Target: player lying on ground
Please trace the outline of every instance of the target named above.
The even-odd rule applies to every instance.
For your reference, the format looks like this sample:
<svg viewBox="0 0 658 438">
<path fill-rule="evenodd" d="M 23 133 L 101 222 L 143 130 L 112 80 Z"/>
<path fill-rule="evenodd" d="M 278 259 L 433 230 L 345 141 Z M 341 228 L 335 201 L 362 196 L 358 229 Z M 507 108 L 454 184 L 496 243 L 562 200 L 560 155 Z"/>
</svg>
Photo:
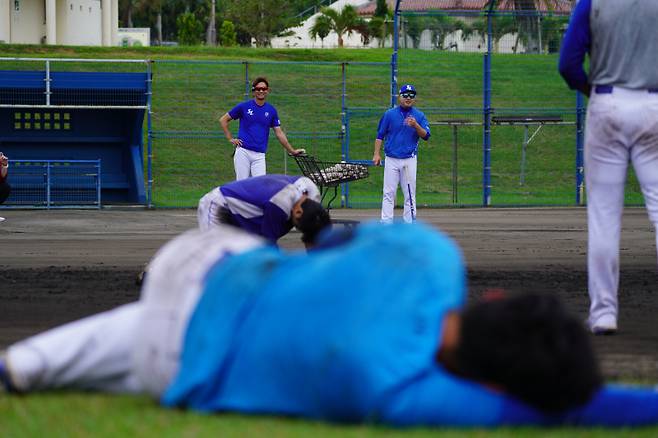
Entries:
<svg viewBox="0 0 658 438">
<path fill-rule="evenodd" d="M 10 346 L 1 364 L 3 380 L 15 390 L 25 392 L 55 388 L 73 388 L 153 394 L 163 405 L 206 411 L 278 414 L 340 422 L 376 422 L 395 425 L 472 425 L 532 424 L 623 425 L 658 424 L 658 391 L 600 385 L 600 376 L 586 330 L 580 321 L 567 313 L 555 297 L 547 295 L 523 295 L 487 301 L 465 308 L 465 270 L 459 250 L 449 239 L 423 225 L 370 223 L 344 234 L 328 233 L 320 237 L 318 248 L 310 252 L 286 253 L 251 234 L 221 224 L 206 231 L 192 230 L 167 243 L 154 258 L 139 301 L 46 332 Z"/>
<path fill-rule="evenodd" d="M 321 198 L 319 188 L 307 177 L 272 174 L 236 181 L 215 188 L 201 198 L 199 202 L 197 216 L 200 229 L 204 230 L 221 223 L 233 225 L 250 232 L 264 237 L 274 242 L 289 232 L 294 226 L 302 232 L 302 240 L 307 247 L 311 245 L 319 233 L 331 224 L 329 213 L 320 204 Z"/>
</svg>

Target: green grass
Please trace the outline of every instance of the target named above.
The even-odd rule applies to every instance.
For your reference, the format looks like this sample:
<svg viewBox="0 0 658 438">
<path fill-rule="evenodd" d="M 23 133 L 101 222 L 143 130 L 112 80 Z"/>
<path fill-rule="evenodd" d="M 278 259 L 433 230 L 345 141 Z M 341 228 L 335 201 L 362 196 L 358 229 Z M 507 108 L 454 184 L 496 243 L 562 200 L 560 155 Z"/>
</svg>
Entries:
<svg viewBox="0 0 658 438">
<path fill-rule="evenodd" d="M 153 200 L 157 207 L 191 207 L 211 188 L 234 179 L 230 145 L 223 137 L 217 119 L 245 97 L 245 67 L 249 68 L 249 77 L 265 74 L 271 80 L 272 92 L 268 100 L 277 107 L 283 127 L 295 147 L 302 147 L 323 161 L 341 160 L 342 130 L 341 103 L 344 98 L 349 111 L 349 156 L 353 159 L 371 159 L 378 119 L 390 103 L 390 49 L 267 49 L 184 47 L 99 48 L 2 45 L 3 56 L 121 59 L 155 59 L 153 90 Z M 575 125 L 544 126 L 528 146 L 524 183 L 521 185 L 521 146 L 524 134 L 521 126 L 493 125 L 491 137 L 492 204 L 497 205 L 575 205 Z M 398 83 L 413 82 L 419 90 L 417 106 L 425 112 L 431 122 L 457 118 L 482 122 L 482 54 L 402 49 L 399 54 Z M 420 142 L 417 204 L 424 206 L 482 205 L 482 126 L 465 126 L 458 128 L 456 183 L 453 187 L 453 132 L 451 127 L 434 125 L 429 143 Z M 545 114 L 562 116 L 567 123 L 575 121 L 575 94 L 567 88 L 556 70 L 557 55 L 515 55 L 499 54 L 492 58 L 492 104 L 495 115 Z M 382 169 L 372 168 L 370 178 L 349 184 L 349 204 L 359 207 L 379 207 L 381 198 Z M 281 147 L 272 134 L 267 158 L 268 172 L 299 173 L 295 163 L 286 158 Z M 144 71 L 144 64 L 52 63 L 51 69 Z M 637 182 L 631 172 L 626 201 L 631 204 L 641 204 L 642 200 Z M 41 63 L 20 63 L 3 61 L 0 68 L 42 69 Z M 344 97 L 342 87 L 343 68 L 346 79 Z M 538 127 L 529 125 L 528 135 L 532 135 Z M 237 132 L 237 121 L 230 126 Z"/>
<path fill-rule="evenodd" d="M 545 429 L 526 427 L 521 428 L 477 429 L 433 429 L 427 428 L 397 429 L 374 425 L 339 425 L 288 418 L 228 414 L 206 415 L 183 411 L 162 409 L 147 397 L 120 396 L 80 393 L 58 393 L 54 392 L 20 397 L 10 397 L 0 394 L 0 436 L 5 438 L 44 437 L 122 437 L 137 436 L 180 437 L 187 436 L 292 438 L 297 437 L 352 437 L 359 438 L 376 437 L 495 438 L 510 437 L 521 438 L 554 437 L 594 438 L 655 437 L 658 433 L 658 427 L 629 429 L 571 428 L 555 428 Z"/>
</svg>

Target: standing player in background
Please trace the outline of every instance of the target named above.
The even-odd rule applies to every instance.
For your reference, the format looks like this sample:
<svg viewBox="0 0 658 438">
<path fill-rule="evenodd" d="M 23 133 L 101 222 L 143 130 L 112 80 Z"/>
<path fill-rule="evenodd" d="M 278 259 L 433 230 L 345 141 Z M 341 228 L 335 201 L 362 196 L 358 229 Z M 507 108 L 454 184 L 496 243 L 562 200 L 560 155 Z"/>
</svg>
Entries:
<svg viewBox="0 0 658 438">
<path fill-rule="evenodd" d="M 274 242 L 289 232 L 294 226 L 302 232 L 302 240 L 307 247 L 311 246 L 320 232 L 331 225 L 329 213 L 320 204 L 320 192 L 316 185 L 307 177 L 282 175 L 265 175 L 229 183 L 215 188 L 200 199 L 197 214 L 199 228 L 205 230 L 221 223 L 232 225 L 263 237 Z"/>
<path fill-rule="evenodd" d="M 0 204 L 4 203 L 9 196 L 11 191 L 11 187 L 6 181 L 8 174 L 8 158 L 0 151 Z M 0 222 L 6 220 L 2 217 L 0 217 Z"/>
<path fill-rule="evenodd" d="M 235 148 L 234 157 L 234 166 L 237 180 L 266 174 L 265 154 L 268 146 L 270 128 L 274 129 L 275 135 L 284 148 L 292 155 L 303 153 L 304 149 L 294 149 L 289 142 L 285 134 L 281 128 L 278 113 L 274 106 L 265 101 L 269 92 L 269 83 L 265 77 L 258 77 L 252 83 L 252 91 L 254 95 L 254 99 L 243 102 L 237 105 L 227 113 L 220 117 L 219 122 L 226 137 Z M 238 137 L 233 137 L 228 127 L 229 122 L 235 119 L 240 120 Z"/>
<path fill-rule="evenodd" d="M 658 40 L 658 2 L 654 0 L 641 0 L 632 2 L 615 0 L 580 0 L 573 12 L 560 53 L 559 71 L 570 87 L 590 96 L 585 133 L 585 168 L 588 220 L 588 288 L 591 301 L 588 323 L 594 334 L 609 334 L 617 331 L 619 267 L 619 247 L 625 183 L 629 159 L 640 183 L 651 222 L 658 226 L 658 58 L 655 44 Z M 590 59 L 589 75 L 582 69 L 586 53 Z"/>
<path fill-rule="evenodd" d="M 382 144 L 385 140 L 384 150 L 386 157 L 385 162 L 381 219 L 385 223 L 393 222 L 395 200 L 398 184 L 404 193 L 404 210 L 403 217 L 404 221 L 409 223 L 415 221 L 417 158 L 419 137 L 426 141 L 430 138 L 430 128 L 424 113 L 413 107 L 416 96 L 416 91 L 413 85 L 407 84 L 401 87 L 399 91 L 399 106 L 393 108 L 386 111 L 380 120 L 374 146 L 373 165 L 380 165 L 382 157 L 380 153 Z"/>
</svg>

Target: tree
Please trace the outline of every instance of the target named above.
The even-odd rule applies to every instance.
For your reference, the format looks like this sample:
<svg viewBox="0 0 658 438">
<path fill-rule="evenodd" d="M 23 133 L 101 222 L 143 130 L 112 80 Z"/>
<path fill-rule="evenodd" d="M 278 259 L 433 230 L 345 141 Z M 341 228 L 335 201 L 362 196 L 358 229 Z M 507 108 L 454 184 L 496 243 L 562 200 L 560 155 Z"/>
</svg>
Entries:
<svg viewBox="0 0 658 438">
<path fill-rule="evenodd" d="M 323 48 L 323 40 L 328 36 L 332 29 L 330 19 L 325 15 L 319 15 L 316 19 L 313 25 L 309 31 L 310 37 L 315 41 L 318 36 L 321 40 L 321 45 Z"/>
<path fill-rule="evenodd" d="M 405 21 L 404 25 L 405 35 L 411 38 L 413 48 L 418 48 L 420 41 L 421 35 L 424 29 L 424 20 L 422 17 L 412 16 Z M 405 48 L 406 46 L 406 37 L 405 39 Z"/>
<path fill-rule="evenodd" d="M 359 18 L 355 8 L 351 5 L 347 5 L 339 12 L 328 7 L 323 7 L 321 10 L 321 14 L 327 17 L 331 25 L 331 30 L 337 34 L 339 47 L 343 47 L 344 43 L 343 36 L 345 34 L 350 35 L 354 31 L 358 31 L 359 27 L 363 25 L 363 20 Z"/>
<path fill-rule="evenodd" d="M 379 47 L 383 47 L 385 39 L 386 31 L 386 24 L 384 18 L 376 16 L 375 15 L 368 23 L 369 32 L 373 37 L 378 39 L 378 43 Z"/>
<path fill-rule="evenodd" d="M 133 28 L 133 13 L 138 6 L 138 0 L 122 0 L 119 4 L 120 11 L 120 15 L 122 18 L 122 23 L 124 27 Z"/>
<path fill-rule="evenodd" d="M 178 37 L 178 42 L 182 45 L 197 45 L 202 42 L 203 25 L 196 17 L 193 13 L 188 11 L 178 16 L 176 23 L 177 23 Z"/>
<path fill-rule="evenodd" d="M 216 21 L 216 0 L 211 0 L 210 11 L 208 23 L 206 31 L 206 45 L 210 46 L 214 46 L 217 44 Z"/>
<path fill-rule="evenodd" d="M 281 33 L 293 23 L 290 12 L 290 3 L 286 0 L 227 0 L 226 18 L 236 24 L 238 32 L 253 39 L 258 47 L 265 47 L 270 45 L 270 40 Z"/>
<path fill-rule="evenodd" d="M 234 24 L 230 21 L 224 20 L 222 24 L 220 29 L 219 36 L 220 44 L 225 47 L 234 46 L 237 44 L 237 37 Z"/>
<path fill-rule="evenodd" d="M 386 0 L 377 0 L 376 5 L 376 9 L 373 16 L 376 17 L 386 18 L 389 13 L 389 11 L 388 6 Z"/>
</svg>

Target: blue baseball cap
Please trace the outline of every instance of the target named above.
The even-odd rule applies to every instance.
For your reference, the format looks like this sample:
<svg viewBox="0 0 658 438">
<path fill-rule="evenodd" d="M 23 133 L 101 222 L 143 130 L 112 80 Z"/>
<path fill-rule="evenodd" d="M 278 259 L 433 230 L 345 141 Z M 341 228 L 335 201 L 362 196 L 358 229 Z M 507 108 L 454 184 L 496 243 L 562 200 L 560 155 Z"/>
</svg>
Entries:
<svg viewBox="0 0 658 438">
<path fill-rule="evenodd" d="M 404 93 L 413 93 L 415 96 L 416 92 L 416 91 L 413 85 L 409 84 L 405 84 L 400 88 L 399 93 L 400 95 Z"/>
</svg>

